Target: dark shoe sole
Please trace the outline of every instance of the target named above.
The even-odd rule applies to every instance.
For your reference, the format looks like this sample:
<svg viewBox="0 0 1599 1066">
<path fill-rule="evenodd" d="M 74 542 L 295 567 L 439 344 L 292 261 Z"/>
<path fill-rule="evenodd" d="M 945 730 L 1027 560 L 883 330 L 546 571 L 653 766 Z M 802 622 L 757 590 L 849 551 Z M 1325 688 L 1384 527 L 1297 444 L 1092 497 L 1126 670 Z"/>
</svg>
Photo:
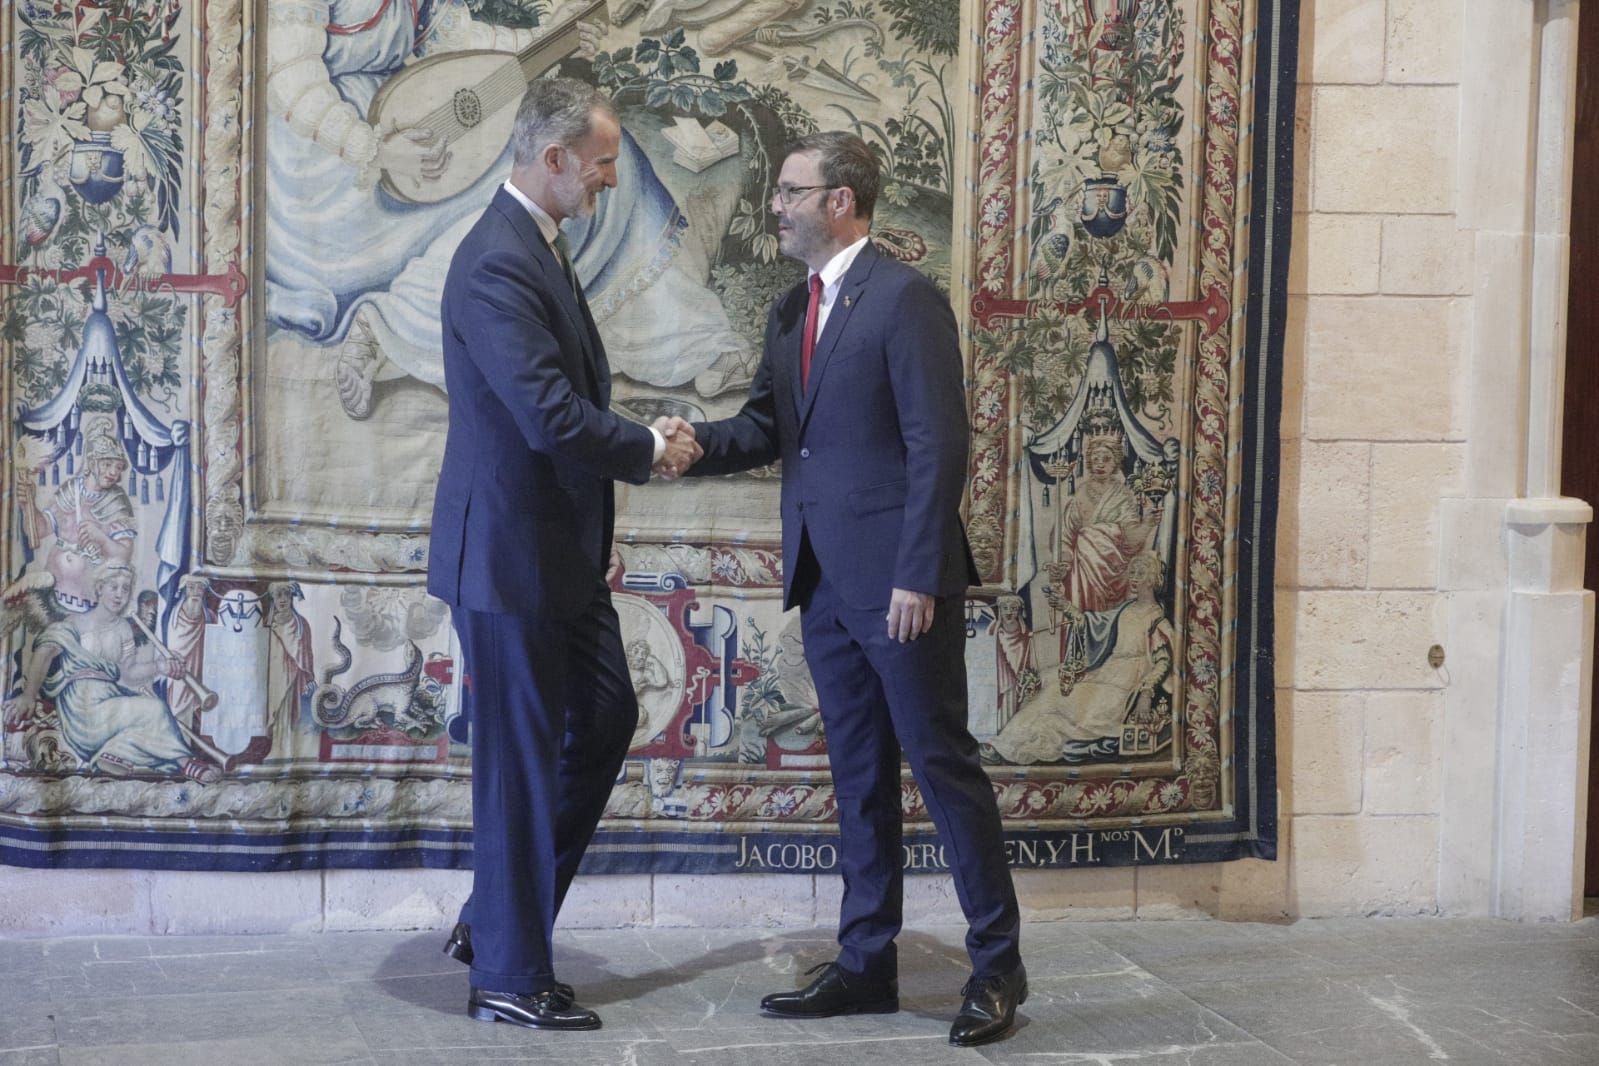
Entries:
<svg viewBox="0 0 1599 1066">
<path fill-rule="evenodd" d="M 857 1014 L 886 1014 L 897 1013 L 900 1008 L 897 998 L 862 1004 L 856 1004 L 829 1011 L 818 1012 L 794 1011 L 772 1008 L 762 1005 L 759 1011 L 765 1016 L 792 1019 L 820 1019 Z"/>
<path fill-rule="evenodd" d="M 442 950 L 444 954 L 458 962 L 470 966 L 474 959 L 474 954 L 471 948 L 452 940 L 446 943 Z"/>
<path fill-rule="evenodd" d="M 950 1046 L 963 1047 L 974 1047 L 996 1042 L 1006 1037 L 1015 1029 L 1014 1021 L 1010 1026 L 983 1037 L 969 1040 L 957 1040 L 951 1036 L 949 1042 Z"/>
<path fill-rule="evenodd" d="M 597 1020 L 592 1023 L 551 1025 L 542 1025 L 505 1016 L 491 1008 L 483 1006 L 469 1006 L 468 1015 L 476 1021 L 489 1022 L 501 1022 L 527 1028 L 552 1031 L 592 1031 L 602 1027 L 601 1021 Z"/>
</svg>

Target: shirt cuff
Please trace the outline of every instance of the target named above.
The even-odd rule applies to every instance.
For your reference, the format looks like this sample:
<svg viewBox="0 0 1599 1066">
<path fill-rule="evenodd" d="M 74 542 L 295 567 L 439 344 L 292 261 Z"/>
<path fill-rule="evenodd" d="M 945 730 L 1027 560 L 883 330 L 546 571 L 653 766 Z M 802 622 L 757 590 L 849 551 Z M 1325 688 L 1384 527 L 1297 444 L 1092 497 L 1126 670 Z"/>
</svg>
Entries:
<svg viewBox="0 0 1599 1066">
<path fill-rule="evenodd" d="M 652 466 L 663 458 L 666 447 L 666 440 L 660 431 L 653 426 L 647 426 L 654 439 L 654 448 L 652 462 Z"/>
</svg>

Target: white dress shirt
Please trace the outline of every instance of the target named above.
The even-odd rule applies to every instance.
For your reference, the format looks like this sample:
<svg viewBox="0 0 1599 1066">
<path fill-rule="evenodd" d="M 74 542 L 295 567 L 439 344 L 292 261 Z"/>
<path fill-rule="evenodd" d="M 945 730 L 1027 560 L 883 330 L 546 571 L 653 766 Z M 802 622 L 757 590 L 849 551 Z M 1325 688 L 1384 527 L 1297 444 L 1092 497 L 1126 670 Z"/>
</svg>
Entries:
<svg viewBox="0 0 1599 1066">
<path fill-rule="evenodd" d="M 511 182 L 507 180 L 503 186 L 532 216 L 542 236 L 553 247 L 559 231 L 558 224 L 536 203 Z"/>
<path fill-rule="evenodd" d="M 820 271 L 808 270 L 807 285 L 811 276 L 820 275 L 823 285 L 818 307 L 817 336 L 818 342 L 824 331 L 829 314 L 840 290 L 842 281 L 857 256 L 870 238 L 866 235 L 839 252 L 826 263 Z"/>
</svg>

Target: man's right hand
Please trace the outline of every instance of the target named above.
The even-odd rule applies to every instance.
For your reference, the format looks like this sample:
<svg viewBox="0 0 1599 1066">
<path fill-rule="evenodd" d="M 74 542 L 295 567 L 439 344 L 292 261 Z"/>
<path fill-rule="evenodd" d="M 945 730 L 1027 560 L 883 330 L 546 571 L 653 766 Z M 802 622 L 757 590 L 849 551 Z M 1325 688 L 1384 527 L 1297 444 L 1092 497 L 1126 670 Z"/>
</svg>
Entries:
<svg viewBox="0 0 1599 1066">
<path fill-rule="evenodd" d="M 665 440 L 666 448 L 660 460 L 653 465 L 652 470 L 657 476 L 670 481 L 680 476 L 695 462 L 703 456 L 703 450 L 696 442 L 692 425 L 682 418 L 674 416 L 669 418 L 664 416 L 654 422 L 654 428 L 660 432 Z"/>
</svg>

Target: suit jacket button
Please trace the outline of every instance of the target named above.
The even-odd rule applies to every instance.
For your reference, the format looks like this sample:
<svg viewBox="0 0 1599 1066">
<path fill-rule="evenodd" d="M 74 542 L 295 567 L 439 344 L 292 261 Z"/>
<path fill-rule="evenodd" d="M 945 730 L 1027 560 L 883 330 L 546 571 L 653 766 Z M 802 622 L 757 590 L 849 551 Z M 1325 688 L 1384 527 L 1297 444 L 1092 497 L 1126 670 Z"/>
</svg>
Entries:
<svg viewBox="0 0 1599 1066">
<path fill-rule="evenodd" d="M 802 448 L 800 451 L 800 457 L 803 459 L 808 459 L 810 456 L 810 450 L 807 448 Z"/>
</svg>

